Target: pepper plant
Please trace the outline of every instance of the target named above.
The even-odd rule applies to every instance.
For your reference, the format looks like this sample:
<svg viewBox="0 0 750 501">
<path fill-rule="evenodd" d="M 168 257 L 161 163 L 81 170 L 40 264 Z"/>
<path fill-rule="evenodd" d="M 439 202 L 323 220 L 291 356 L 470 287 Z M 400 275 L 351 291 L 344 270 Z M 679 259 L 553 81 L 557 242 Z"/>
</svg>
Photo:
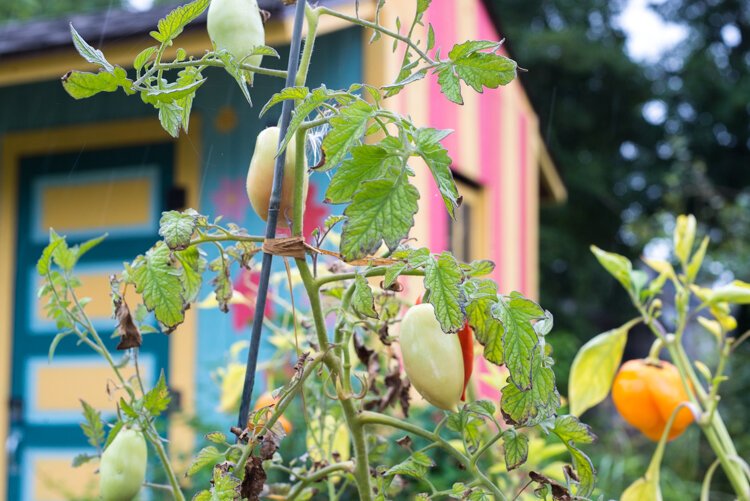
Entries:
<svg viewBox="0 0 750 501">
<path fill-rule="evenodd" d="M 309 312 L 292 309 L 297 356 L 290 379 L 274 393 L 276 404 L 249 412 L 246 397 L 237 425 L 205 436 L 213 444 L 197 452 L 187 473 L 212 468 L 211 481 L 194 499 L 308 499 L 324 486 L 332 500 L 347 496 L 351 485 L 362 500 L 393 498 L 404 478 L 412 477 L 422 491 L 421 498 L 514 499 L 527 488 L 546 499 L 590 498 L 595 488 L 594 467 L 578 446 L 595 440 L 589 428 L 572 415 L 559 415 L 560 403 L 547 336 L 552 328 L 552 315 L 519 292 L 500 293 L 497 284 L 487 277 L 495 266 L 486 259 L 462 264 L 450 253 L 408 246 L 420 195 L 411 180 L 415 173 L 411 160 L 423 159 L 451 217 L 462 202 L 451 173 L 451 160 L 441 141 L 451 132 L 423 126 L 387 108 L 388 99 L 419 79 L 436 77 L 444 97 L 460 105 L 467 86 L 477 92 L 509 83 L 516 77 L 517 63 L 500 53 L 501 41 L 473 40 L 436 50 L 433 26 L 427 26 L 425 39 L 418 38 L 430 0 L 416 0 L 414 17 L 389 28 L 378 21 L 384 1 L 378 1 L 374 22 L 323 6 L 298 5 L 295 31 L 299 34 L 304 14 L 307 31 L 297 69 L 295 38 L 288 72 L 262 67 L 261 57 L 279 57 L 273 48 L 261 45 L 249 48 L 242 58 L 214 32 L 214 43 L 201 57 L 189 57 L 179 48 L 174 59 L 165 59 L 166 49 L 176 44 L 185 26 L 209 8 L 209 0 L 196 0 L 169 13 L 151 34 L 157 42 L 134 58 L 134 75 L 111 63 L 71 27 L 74 44 L 84 59 L 99 66 L 98 73 L 72 71 L 63 77 L 63 86 L 74 99 L 120 90 L 153 105 L 165 130 L 174 137 L 188 128 L 192 101 L 204 82 L 206 67 L 222 67 L 235 78 L 250 106 L 254 78 L 279 78 L 288 81 L 260 110 L 260 116 L 281 103 L 291 112 L 281 119 L 273 192 L 267 186 L 269 231 L 262 237 L 193 209 L 162 213 L 159 233 L 162 238 L 112 278 L 112 300 L 123 359 L 112 353 L 85 313 L 85 300 L 76 296 L 75 264 L 100 238 L 74 247 L 54 232 L 38 264 L 49 312 L 61 329 L 49 351 L 70 336 L 103 357 L 110 363 L 118 385 L 125 390 L 114 423 L 104 423 L 98 413 L 86 405 L 84 431 L 97 451 L 105 450 L 123 428 L 139 430 L 157 455 L 168 484 L 143 484 L 184 499 L 178 476 L 154 424 L 167 407 L 170 389 L 163 376 L 150 389 L 137 372 L 134 380 L 122 376 L 123 365 L 137 362 L 138 347 L 149 339 L 140 335 L 157 330 L 169 335 L 184 320 L 186 309 L 195 302 L 204 282 L 210 279 L 218 306 L 226 312 L 233 297 L 231 270 L 283 255 L 291 274 L 299 276 L 309 303 Z M 445 411 L 435 426 L 423 427 L 408 418 L 410 386 L 397 357 L 397 327 L 406 305 L 400 294 L 403 277 L 421 277 L 428 303 L 444 336 L 454 336 L 466 323 L 472 328 L 485 360 L 507 371 L 491 381 L 503 393 L 500 401 L 475 400 Z M 319 20 L 327 15 L 373 31 L 373 40 L 389 37 L 404 54 L 401 69 L 391 85 L 377 87 L 363 83 L 341 89 L 305 87 Z M 332 216 L 306 243 L 302 236 L 306 179 L 310 174 L 305 154 L 312 133 L 324 135 L 318 156 L 323 159 L 312 171 L 333 173 L 325 200 L 344 206 L 342 216 Z M 528 460 L 529 442 L 541 435 L 558 438 L 570 453 L 570 464 L 558 471 L 559 482 L 535 471 L 521 482 L 510 473 Z M 308 418 L 308 454 L 287 461 L 278 451 L 285 434 L 278 421 L 293 400 L 306 397 Z M 295 144 L 292 210 L 278 215 L 283 159 L 290 144 Z M 398 464 L 381 464 L 384 429 L 407 435 L 398 441 L 403 450 Z M 429 472 L 446 460 L 458 465 L 462 480 L 439 490 Z M 257 9 L 257 4 L 214 0 L 213 9 Z M 341 230 L 338 253 L 320 249 L 334 228 Z M 291 238 L 274 239 L 277 215 L 290 224 Z M 132 311 L 125 299 L 128 288 L 140 295 L 144 306 Z M 284 471 L 286 482 L 266 485 L 266 470 Z M 254 361 L 250 360 L 245 393 L 253 387 Z M 325 317 L 333 312 L 337 321 L 330 332 Z M 150 312 L 158 322 L 158 330 L 147 321 Z M 205 248 L 219 255 L 209 262 Z M 98 454 L 79 458 L 78 462 L 97 459 Z M 261 300 L 255 317 L 263 317 Z M 323 270 L 321 253 L 330 262 Z M 501 457 L 505 468 L 495 466 Z"/>
<path fill-rule="evenodd" d="M 703 480 L 701 499 L 707 501 L 714 472 L 721 466 L 739 500 L 750 500 L 750 467 L 738 452 L 719 411 L 720 387 L 727 378 L 727 362 L 733 351 L 750 336 L 750 331 L 736 336 L 730 335 L 738 327 L 732 311 L 736 306 L 750 304 L 750 284 L 739 280 L 715 288 L 703 287 L 696 282 L 710 243 L 708 235 L 696 246 L 697 221 L 693 215 L 681 215 L 676 220 L 673 238 L 672 262 L 664 258 L 644 257 L 644 262 L 653 272 L 638 269 L 624 256 L 592 247 L 592 251 L 601 264 L 626 290 L 639 316 L 624 325 L 596 336 L 584 345 L 573 362 L 569 384 L 571 413 L 578 416 L 605 399 L 611 390 L 614 403 L 623 418 L 658 444 L 647 472 L 623 493 L 622 500 L 661 499 L 659 472 L 667 441 L 677 437 L 694 419 L 716 455 Z M 646 360 L 628 362 L 619 369 L 629 331 L 639 323 L 646 325 L 655 338 Z M 686 334 L 693 326 L 714 339 L 717 354 L 713 370 L 709 358 L 691 357 L 686 349 Z M 660 360 L 662 351 L 667 351 L 672 363 Z M 673 305 L 673 312 L 663 306 L 665 302 Z"/>
</svg>

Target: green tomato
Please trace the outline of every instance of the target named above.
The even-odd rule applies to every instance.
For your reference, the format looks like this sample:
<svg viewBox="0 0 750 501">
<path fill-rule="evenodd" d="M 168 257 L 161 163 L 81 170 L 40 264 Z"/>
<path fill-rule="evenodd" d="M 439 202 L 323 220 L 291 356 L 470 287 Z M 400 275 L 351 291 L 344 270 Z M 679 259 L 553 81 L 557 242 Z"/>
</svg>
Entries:
<svg viewBox="0 0 750 501">
<path fill-rule="evenodd" d="M 209 7 L 207 17 L 207 29 L 210 37 L 218 49 L 227 50 L 239 62 L 260 67 L 262 56 L 258 55 L 247 57 L 256 47 L 265 45 L 265 33 L 260 11 L 256 0 L 212 0 Z"/>
<path fill-rule="evenodd" d="M 138 494 L 145 479 L 147 460 L 147 445 L 142 433 L 134 429 L 122 428 L 111 443 L 102 454 L 99 470 L 100 474 L 100 490 L 101 498 L 105 501 L 130 501 Z"/>
<path fill-rule="evenodd" d="M 400 330 L 400 344 L 403 362 L 406 373 L 413 386 L 427 401 L 439 408 L 446 410 L 455 410 L 460 400 L 464 385 L 464 372 L 461 345 L 457 335 L 444 333 L 436 317 L 434 307 L 430 304 L 418 304 L 410 308 L 402 319 Z"/>
<path fill-rule="evenodd" d="M 274 126 L 265 129 L 257 136 L 254 152 L 249 166 L 246 183 L 246 187 L 249 200 L 254 210 L 263 220 L 267 220 L 274 173 L 275 159 L 280 133 L 279 128 Z M 296 141 L 292 140 L 287 146 L 285 159 L 280 210 L 278 221 L 278 227 L 288 227 L 287 221 L 292 219 L 293 215 L 295 176 Z M 307 174 L 305 177 L 303 191 L 306 200 L 308 185 Z"/>
</svg>

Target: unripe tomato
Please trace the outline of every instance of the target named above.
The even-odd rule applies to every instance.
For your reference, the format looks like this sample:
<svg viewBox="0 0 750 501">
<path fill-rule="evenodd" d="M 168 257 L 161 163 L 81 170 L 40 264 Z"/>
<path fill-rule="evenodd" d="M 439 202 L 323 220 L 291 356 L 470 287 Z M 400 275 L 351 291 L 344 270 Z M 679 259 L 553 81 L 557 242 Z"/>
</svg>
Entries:
<svg viewBox="0 0 750 501">
<path fill-rule="evenodd" d="M 270 392 L 264 392 L 258 399 L 254 407 L 255 412 L 264 408 L 268 408 L 268 418 L 274 411 L 278 400 L 273 398 Z M 281 415 L 276 422 L 281 425 L 287 435 L 291 434 L 292 428 L 292 424 L 287 418 Z M 262 426 L 268 419 L 260 418 L 257 425 Z M 248 423 L 248 427 L 253 426 L 252 422 Z"/>
<path fill-rule="evenodd" d="M 645 360 L 631 360 L 622 365 L 615 378 L 612 389 L 612 397 L 616 408 L 625 421 L 635 427 L 654 442 L 659 440 L 673 411 L 683 402 L 689 402 L 689 398 L 685 390 L 677 368 L 669 362 L 661 361 L 656 365 Z M 695 419 L 689 408 L 682 408 L 678 412 L 668 436 L 668 441 L 678 437 Z"/>
<path fill-rule="evenodd" d="M 464 367 L 461 346 L 457 335 L 443 333 L 431 304 L 419 304 L 411 307 L 403 317 L 400 329 L 400 345 L 405 370 L 409 379 L 419 393 L 429 402 L 442 409 L 455 410 L 460 400 L 464 386 Z"/>
<path fill-rule="evenodd" d="M 474 351 L 473 340 L 474 342 L 473 330 L 468 323 L 468 320 L 466 320 L 463 327 L 458 332 L 458 338 L 460 343 L 464 367 L 464 384 L 461 397 L 461 401 L 466 401 L 466 390 L 473 372 L 474 360 Z M 422 304 L 422 298 L 421 296 L 416 299 L 416 304 Z"/>
<path fill-rule="evenodd" d="M 101 498 L 105 501 L 129 501 L 138 494 L 145 479 L 147 460 L 147 449 L 146 442 L 141 432 L 133 429 L 123 428 L 117 434 L 115 438 L 102 454 L 99 470 L 100 476 L 100 490 Z"/>
<path fill-rule="evenodd" d="M 280 133 L 279 128 L 274 126 L 265 129 L 257 137 L 254 152 L 248 170 L 246 186 L 249 200 L 254 210 L 263 220 L 267 220 L 274 173 L 275 159 Z M 278 227 L 288 227 L 287 220 L 292 218 L 294 202 L 295 171 L 296 142 L 292 140 L 287 146 L 285 159 L 280 210 L 278 221 Z M 305 203 L 308 187 L 308 180 L 306 174 L 303 189 Z"/>
<path fill-rule="evenodd" d="M 211 0 L 207 16 L 207 29 L 210 37 L 218 49 L 227 50 L 237 61 L 256 66 L 261 64 L 262 56 L 258 55 L 247 57 L 255 47 L 265 45 L 264 27 L 259 8 L 256 0 Z"/>
</svg>

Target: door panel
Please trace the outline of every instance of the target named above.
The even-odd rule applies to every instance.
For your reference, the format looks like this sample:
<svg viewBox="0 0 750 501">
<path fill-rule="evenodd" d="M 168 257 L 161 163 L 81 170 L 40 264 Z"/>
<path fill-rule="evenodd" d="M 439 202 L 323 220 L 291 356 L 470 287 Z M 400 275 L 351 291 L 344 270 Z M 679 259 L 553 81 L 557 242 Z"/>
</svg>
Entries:
<svg viewBox="0 0 750 501">
<path fill-rule="evenodd" d="M 71 154 L 57 154 L 22 158 L 19 164 L 18 189 L 18 212 L 11 393 L 15 408 L 9 434 L 18 442 L 10 458 L 8 498 L 12 500 L 62 499 L 96 493 L 97 480 L 90 465 L 81 470 L 72 468 L 71 461 L 74 456 L 91 450 L 80 427 L 80 397 L 102 411 L 104 419 L 113 417 L 118 393 L 108 396 L 107 386 L 112 377 L 106 362 L 83 346 L 76 346 L 75 337 L 67 337 L 57 347 L 54 360 L 50 363 L 47 356 L 49 345 L 56 332 L 54 323 L 46 319 L 36 292 L 41 282 L 35 271 L 36 261 L 49 240 L 49 227 L 66 236 L 70 246 L 106 232 L 110 237 L 82 258 L 76 272 L 82 280 L 79 296 L 93 298 L 86 308 L 101 337 L 113 352 L 118 341 L 110 337 L 115 328 L 109 298 L 109 275 L 122 269 L 122 263 L 145 251 L 158 238 L 158 222 L 173 183 L 174 144 L 166 143 L 124 148 L 94 150 Z M 141 373 L 147 381 L 154 382 L 161 370 L 168 371 L 168 345 L 166 336 L 154 335 L 147 337 L 139 358 Z M 92 478 L 94 490 L 88 488 Z"/>
</svg>

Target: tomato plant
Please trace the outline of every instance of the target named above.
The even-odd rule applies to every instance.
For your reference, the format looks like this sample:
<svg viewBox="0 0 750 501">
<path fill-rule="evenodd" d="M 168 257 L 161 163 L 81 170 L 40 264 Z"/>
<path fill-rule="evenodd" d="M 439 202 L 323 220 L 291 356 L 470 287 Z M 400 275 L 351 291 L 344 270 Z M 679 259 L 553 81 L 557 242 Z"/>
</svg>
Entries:
<svg viewBox="0 0 750 501">
<path fill-rule="evenodd" d="M 255 361 L 252 336 L 245 370 L 236 362 L 222 374 L 222 410 L 237 405 L 237 387 L 244 378 L 238 426 L 206 434 L 207 445 L 194 456 L 187 475 L 210 468 L 211 478 L 194 499 L 310 499 L 323 487 L 331 498 L 387 499 L 398 497 L 409 477 L 421 498 L 513 499 L 534 483 L 537 496 L 590 498 L 595 488 L 594 467 L 579 446 L 595 440 L 589 428 L 574 416 L 562 414 L 547 338 L 552 328 L 552 314 L 518 292 L 501 293 L 489 276 L 495 265 L 487 260 L 461 263 L 451 254 L 408 245 L 420 194 L 413 182 L 415 158 L 433 178 L 451 217 L 461 201 L 450 167 L 452 162 L 441 142 L 451 131 L 422 126 L 387 108 L 387 99 L 421 78 L 436 78 L 445 98 L 460 104 L 464 85 L 478 91 L 507 84 L 516 77 L 516 62 L 499 53 L 501 42 L 474 40 L 437 50 L 433 28 L 423 26 L 430 0 L 415 0 L 415 17 L 394 30 L 382 24 L 377 13 L 373 22 L 299 0 L 288 71 L 263 68 L 261 57 L 279 57 L 275 50 L 265 45 L 256 1 L 196 0 L 169 13 L 152 34 L 157 43 L 135 57 L 133 79 L 72 30 L 75 45 L 85 59 L 101 67 L 98 73 L 70 72 L 62 81 L 69 94 L 78 99 L 121 89 L 154 106 L 165 130 L 173 136 L 188 128 L 193 98 L 204 82 L 207 67 L 222 67 L 234 78 L 250 105 L 252 77 L 284 78 L 288 82 L 260 110 L 260 116 L 279 104 L 283 109 L 280 125 L 258 135 L 248 174 L 248 198 L 259 215 L 269 221 L 266 236 L 250 235 L 246 230 L 193 210 L 163 212 L 157 242 L 112 279 L 112 295 L 124 359 L 117 362 L 86 314 L 85 305 L 76 294 L 75 261 L 102 239 L 71 247 L 54 231 L 38 265 L 49 312 L 60 328 L 49 353 L 69 335 L 107 360 L 124 395 L 118 402 L 118 419 L 109 424 L 85 406 L 84 431 L 100 453 L 106 427 L 111 437 L 124 427 L 137 426 L 156 454 L 169 485 L 146 485 L 184 500 L 184 492 L 154 422 L 166 410 L 171 395 L 163 377 L 149 390 L 140 377 L 124 378 L 120 367 L 136 362 L 143 332 L 174 331 L 210 276 L 215 305 L 224 311 L 237 298 L 230 279 L 232 270 L 263 261 L 257 308 L 263 308 L 272 256 L 283 255 L 310 303 L 307 311 L 288 306 L 293 338 L 277 344 L 288 348 L 274 360 L 290 368 L 285 381 L 272 393 L 271 402 L 246 413 Z M 402 67 L 391 85 L 377 87 L 363 83 L 340 89 L 305 87 L 319 21 L 327 16 L 372 30 L 375 38 L 390 37 L 404 52 Z M 311 132 L 323 136 L 317 157 L 324 159 L 312 169 L 332 176 L 324 199 L 343 207 L 343 215 L 330 217 L 307 244 L 302 238 L 308 167 L 305 152 Z M 505 369 L 488 372 L 491 384 L 502 391 L 502 400 L 460 402 L 473 368 L 474 339 L 489 363 Z M 165 60 L 165 49 L 176 44 L 183 28 L 208 8 L 208 30 L 215 47 L 196 59 L 178 49 L 174 60 Z M 570 465 L 558 465 L 550 476 L 535 472 L 516 474 L 529 459 L 530 445 L 551 440 L 570 454 Z M 295 402 L 304 401 L 306 454 L 291 459 L 279 453 L 285 437 L 284 413 Z M 412 385 L 439 409 L 436 420 L 421 424 L 410 418 Z M 406 310 L 401 284 L 409 276 L 422 281 L 427 300 Z M 134 289 L 145 305 L 132 313 L 124 299 L 126 287 Z M 456 479 L 448 486 L 432 472 L 451 465 Z M 274 239 L 276 216 L 292 230 L 290 238 Z M 321 250 L 338 231 L 338 252 Z M 296 68 L 303 20 L 308 33 Z M 151 312 L 161 327 L 155 330 L 144 319 Z M 283 474 L 283 482 L 267 482 L 269 472 Z M 283 337 L 285 330 L 270 322 L 274 336 Z M 255 326 L 263 327 L 264 315 L 254 315 Z M 332 259 L 327 270 L 322 266 L 320 255 Z M 204 247 L 219 255 L 209 262 Z M 400 343 L 405 372 L 396 354 Z M 328 314 L 336 321 L 332 327 L 325 325 Z M 97 460 L 97 453 L 79 461 Z"/>
</svg>

